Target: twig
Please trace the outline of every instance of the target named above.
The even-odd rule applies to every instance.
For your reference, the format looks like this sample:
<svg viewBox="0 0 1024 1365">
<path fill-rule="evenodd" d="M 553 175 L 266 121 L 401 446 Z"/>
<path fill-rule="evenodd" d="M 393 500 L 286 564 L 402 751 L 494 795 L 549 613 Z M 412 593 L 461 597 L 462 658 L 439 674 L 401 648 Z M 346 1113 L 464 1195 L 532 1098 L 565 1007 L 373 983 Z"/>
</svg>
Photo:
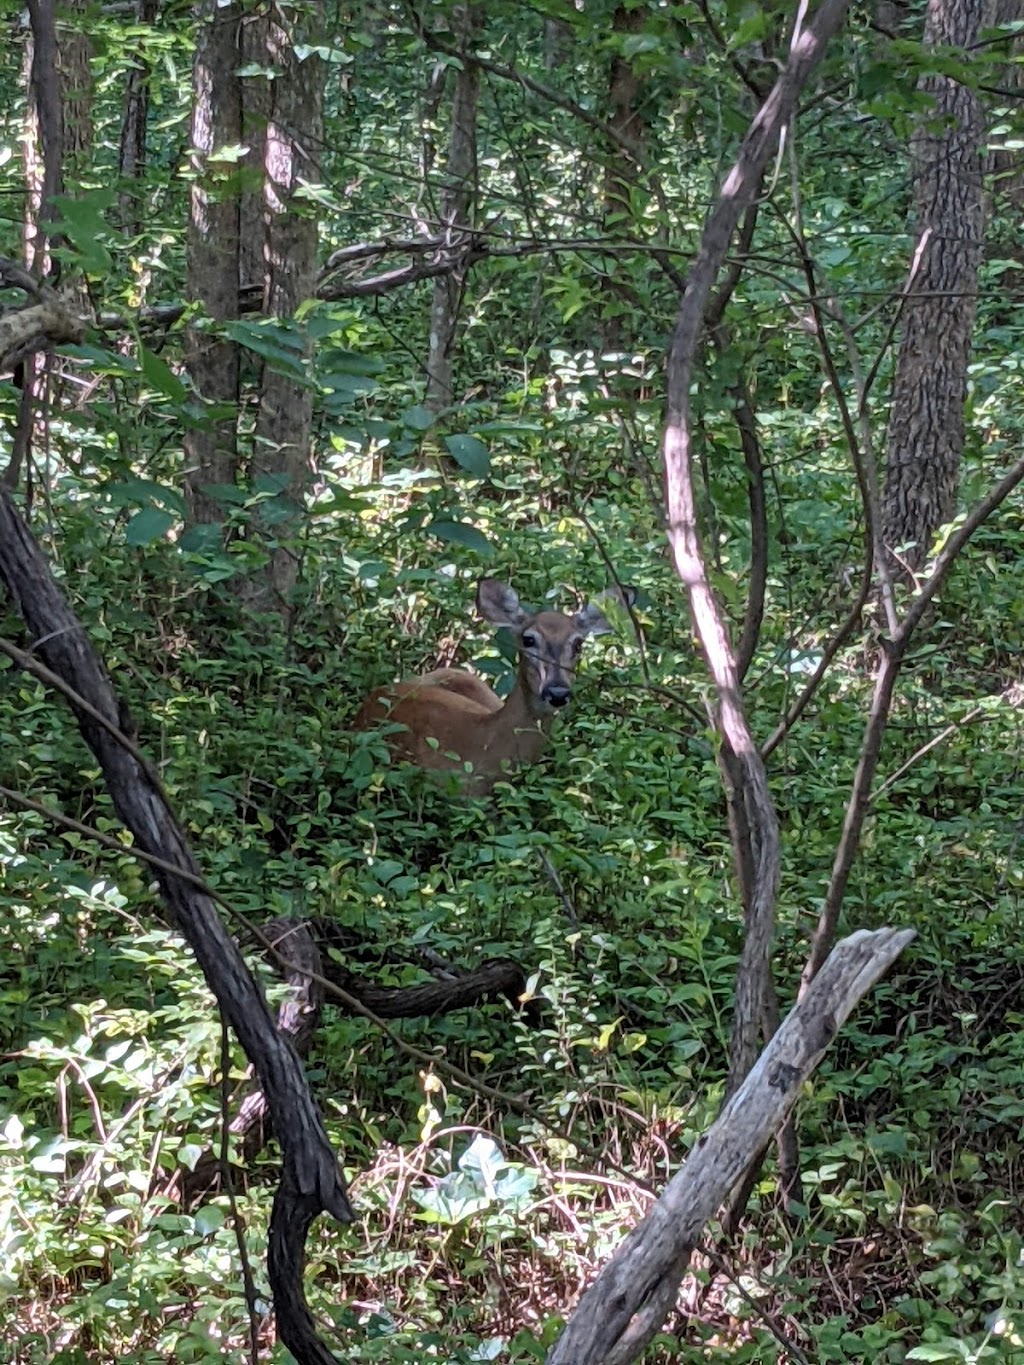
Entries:
<svg viewBox="0 0 1024 1365">
<path fill-rule="evenodd" d="M 869 804 L 875 801 L 919 761 L 953 734 L 986 713 L 986 706 L 976 706 L 959 720 L 949 725 L 922 746 L 880 784 L 869 796 Z"/>
</svg>

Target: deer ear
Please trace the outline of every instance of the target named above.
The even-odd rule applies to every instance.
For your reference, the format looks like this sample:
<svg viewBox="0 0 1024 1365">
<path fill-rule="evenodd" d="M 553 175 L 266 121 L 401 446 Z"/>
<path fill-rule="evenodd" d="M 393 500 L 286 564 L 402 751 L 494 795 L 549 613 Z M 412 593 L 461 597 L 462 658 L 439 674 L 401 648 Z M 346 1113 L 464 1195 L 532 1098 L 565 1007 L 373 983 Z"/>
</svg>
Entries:
<svg viewBox="0 0 1024 1365">
<path fill-rule="evenodd" d="M 510 586 L 492 578 L 483 578 L 478 582 L 476 597 L 477 610 L 483 618 L 496 625 L 516 629 L 528 618 L 528 614 L 520 602 L 517 594 Z"/>
<path fill-rule="evenodd" d="M 604 612 L 603 607 L 611 602 L 623 610 L 628 610 L 635 603 L 637 596 L 636 589 L 631 587 L 614 587 L 605 591 L 593 602 L 588 604 L 576 614 L 575 621 L 580 630 L 587 635 L 598 635 L 610 633 L 614 630 Z"/>
</svg>

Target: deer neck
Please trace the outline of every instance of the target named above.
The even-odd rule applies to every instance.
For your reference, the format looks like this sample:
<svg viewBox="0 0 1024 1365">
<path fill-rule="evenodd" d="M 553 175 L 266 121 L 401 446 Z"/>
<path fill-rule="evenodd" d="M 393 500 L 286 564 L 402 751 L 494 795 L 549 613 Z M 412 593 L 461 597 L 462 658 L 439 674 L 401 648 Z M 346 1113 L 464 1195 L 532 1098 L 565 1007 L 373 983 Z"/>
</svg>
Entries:
<svg viewBox="0 0 1024 1365">
<path fill-rule="evenodd" d="M 484 736 L 483 753 L 517 765 L 534 763 L 547 747 L 553 714 L 538 718 L 530 709 L 527 691 L 520 677 L 500 710 L 492 713 L 482 720 L 480 729 Z"/>
</svg>

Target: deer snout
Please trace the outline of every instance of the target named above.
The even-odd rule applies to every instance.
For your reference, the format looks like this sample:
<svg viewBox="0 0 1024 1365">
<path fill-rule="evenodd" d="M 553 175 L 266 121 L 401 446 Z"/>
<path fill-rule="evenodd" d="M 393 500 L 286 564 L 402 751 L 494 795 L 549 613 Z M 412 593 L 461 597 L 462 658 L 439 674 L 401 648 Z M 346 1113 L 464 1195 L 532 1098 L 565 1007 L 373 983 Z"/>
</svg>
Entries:
<svg viewBox="0 0 1024 1365">
<path fill-rule="evenodd" d="M 564 685 L 551 684 L 544 687 L 542 691 L 542 699 L 553 707 L 560 708 L 566 705 L 571 697 L 571 688 Z"/>
</svg>

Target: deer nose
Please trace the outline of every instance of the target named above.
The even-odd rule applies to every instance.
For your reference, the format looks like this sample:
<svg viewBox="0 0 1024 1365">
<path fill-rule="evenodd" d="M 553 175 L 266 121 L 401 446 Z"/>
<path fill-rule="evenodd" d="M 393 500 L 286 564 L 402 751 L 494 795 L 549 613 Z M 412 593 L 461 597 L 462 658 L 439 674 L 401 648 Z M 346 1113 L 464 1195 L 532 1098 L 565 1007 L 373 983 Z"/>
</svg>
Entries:
<svg viewBox="0 0 1024 1365">
<path fill-rule="evenodd" d="M 571 690 L 568 686 L 556 685 L 549 685 L 542 690 L 542 697 L 547 703 L 556 708 L 561 708 L 567 704 L 571 696 Z"/>
</svg>

